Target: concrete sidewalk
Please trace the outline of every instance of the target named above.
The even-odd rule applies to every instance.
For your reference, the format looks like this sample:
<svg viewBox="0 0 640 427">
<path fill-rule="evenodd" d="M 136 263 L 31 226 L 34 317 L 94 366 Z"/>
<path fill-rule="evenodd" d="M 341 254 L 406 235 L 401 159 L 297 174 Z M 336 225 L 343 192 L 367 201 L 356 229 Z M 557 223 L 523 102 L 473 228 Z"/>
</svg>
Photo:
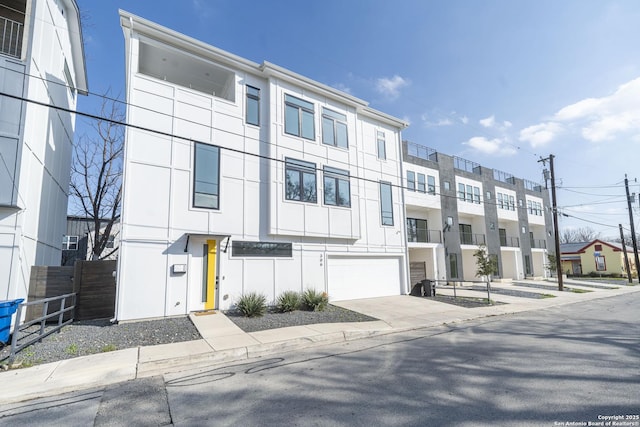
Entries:
<svg viewBox="0 0 640 427">
<path fill-rule="evenodd" d="M 492 299 L 505 304 L 482 307 L 467 308 L 423 298 L 408 296 L 396 296 L 336 302 L 332 304 L 380 319 L 372 322 L 317 324 L 246 333 L 221 313 L 189 316 L 202 336 L 201 340 L 128 349 L 82 357 L 0 373 L 0 382 L 5 385 L 0 396 L 0 404 L 14 402 L 107 385 L 138 378 L 159 375 L 221 363 L 226 363 L 305 348 L 430 327 L 485 317 L 523 312 L 640 291 L 640 286 L 611 285 L 606 289 L 589 287 L 590 283 L 566 279 L 565 286 L 592 291 L 587 293 L 559 292 L 552 282 L 522 281 L 542 288 L 521 287 L 517 284 L 493 283 Z M 554 295 L 556 297 L 539 299 L 519 297 L 499 294 L 498 289 L 506 289 Z M 458 296 L 486 297 L 486 293 L 472 290 L 467 286 L 456 289 Z M 453 289 L 438 289 L 438 295 L 453 295 Z"/>
</svg>

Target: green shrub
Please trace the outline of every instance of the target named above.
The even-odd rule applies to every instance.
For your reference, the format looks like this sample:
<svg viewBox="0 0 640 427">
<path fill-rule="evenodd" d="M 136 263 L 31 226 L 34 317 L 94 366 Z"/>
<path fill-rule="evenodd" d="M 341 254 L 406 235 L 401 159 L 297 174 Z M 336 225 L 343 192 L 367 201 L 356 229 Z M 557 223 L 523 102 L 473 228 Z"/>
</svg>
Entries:
<svg viewBox="0 0 640 427">
<path fill-rule="evenodd" d="M 311 311 L 323 311 L 328 304 L 328 295 L 324 292 L 319 292 L 314 289 L 308 289 L 302 293 L 302 304 L 305 309 Z"/>
<path fill-rule="evenodd" d="M 290 312 L 298 309 L 300 305 L 300 294 L 296 292 L 292 291 L 285 291 L 277 298 L 276 305 L 276 309 L 280 312 Z"/>
<path fill-rule="evenodd" d="M 241 312 L 243 316 L 248 317 L 259 317 L 263 315 L 266 311 L 266 297 L 263 295 L 256 292 L 250 292 L 250 293 L 242 295 L 239 299 L 237 303 L 237 309 Z"/>
</svg>

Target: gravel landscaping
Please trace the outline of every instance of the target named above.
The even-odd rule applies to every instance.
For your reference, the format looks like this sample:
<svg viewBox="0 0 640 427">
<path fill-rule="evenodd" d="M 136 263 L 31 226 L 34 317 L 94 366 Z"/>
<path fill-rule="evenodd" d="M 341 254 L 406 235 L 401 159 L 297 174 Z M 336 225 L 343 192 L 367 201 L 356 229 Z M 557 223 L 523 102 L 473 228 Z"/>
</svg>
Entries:
<svg viewBox="0 0 640 427">
<path fill-rule="evenodd" d="M 530 292 L 512 289 L 502 288 L 497 288 L 491 287 L 491 293 L 496 294 L 510 296 L 526 298 L 536 299 L 549 298 L 548 294 L 543 294 L 535 292 Z M 469 289 L 471 290 L 487 293 L 486 287 L 476 286 L 474 286 Z"/>
<path fill-rule="evenodd" d="M 467 308 L 471 308 L 484 307 L 488 306 L 486 298 L 463 297 L 461 296 L 456 297 L 452 296 L 444 295 L 438 295 L 430 297 L 421 297 L 436 301 L 450 304 Z M 492 300 L 491 305 L 501 305 L 505 304 L 505 303 Z"/>
<path fill-rule="evenodd" d="M 15 363 L 25 367 L 88 355 L 135 347 L 181 342 L 200 339 L 200 334 L 187 316 L 146 321 L 111 324 L 108 320 L 78 321 L 66 326 L 59 332 L 55 332 L 37 343 L 24 349 L 16 355 Z M 292 326 L 320 323 L 355 322 L 378 320 L 371 317 L 335 306 L 329 305 L 323 312 L 297 311 L 289 313 L 278 313 L 270 312 L 259 318 L 244 318 L 233 312 L 225 313 L 233 322 L 246 332 L 250 332 Z M 11 346 L 6 346 L 0 350 L 0 366 L 7 364 Z M 33 331 L 37 330 L 38 326 L 33 326 Z"/>
</svg>

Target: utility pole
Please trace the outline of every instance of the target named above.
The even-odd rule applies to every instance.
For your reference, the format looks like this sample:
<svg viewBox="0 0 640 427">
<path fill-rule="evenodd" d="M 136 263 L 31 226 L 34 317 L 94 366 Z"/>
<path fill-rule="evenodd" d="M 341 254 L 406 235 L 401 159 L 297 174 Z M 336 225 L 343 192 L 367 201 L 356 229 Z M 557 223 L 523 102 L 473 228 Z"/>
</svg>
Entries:
<svg viewBox="0 0 640 427">
<path fill-rule="evenodd" d="M 556 270 L 558 278 L 558 290 L 563 292 L 563 283 L 560 247 L 559 236 L 559 230 L 557 206 L 556 191 L 554 167 L 554 155 L 550 154 L 548 158 L 539 160 L 545 165 L 547 160 L 549 160 L 550 164 L 551 185 L 552 195 L 552 206 L 554 230 L 555 250 L 556 266 Z"/>
<path fill-rule="evenodd" d="M 619 228 L 621 241 L 622 248 L 624 256 L 625 268 L 626 269 L 629 283 L 632 283 L 632 275 L 629 264 L 628 255 L 626 249 L 626 243 L 625 243 L 623 231 L 622 224 L 619 224 Z"/>
<path fill-rule="evenodd" d="M 631 199 L 630 195 L 629 190 L 627 175 L 625 173 L 625 186 L 628 205 L 628 209 L 630 222 L 631 234 L 632 241 L 634 253 L 636 270 L 639 276 L 640 281 L 640 264 L 638 252 L 637 242 L 632 211 L 631 203 Z"/>
</svg>

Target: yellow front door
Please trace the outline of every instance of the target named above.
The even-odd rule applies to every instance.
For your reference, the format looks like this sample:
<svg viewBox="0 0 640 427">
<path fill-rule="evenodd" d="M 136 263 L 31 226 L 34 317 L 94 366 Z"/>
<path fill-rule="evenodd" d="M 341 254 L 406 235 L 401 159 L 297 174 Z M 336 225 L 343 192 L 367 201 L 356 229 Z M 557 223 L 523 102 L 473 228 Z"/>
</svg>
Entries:
<svg viewBox="0 0 640 427">
<path fill-rule="evenodd" d="M 215 300 L 216 278 L 216 262 L 217 244 L 216 240 L 207 240 L 207 270 L 206 291 L 205 310 L 211 310 L 215 308 Z"/>
</svg>

